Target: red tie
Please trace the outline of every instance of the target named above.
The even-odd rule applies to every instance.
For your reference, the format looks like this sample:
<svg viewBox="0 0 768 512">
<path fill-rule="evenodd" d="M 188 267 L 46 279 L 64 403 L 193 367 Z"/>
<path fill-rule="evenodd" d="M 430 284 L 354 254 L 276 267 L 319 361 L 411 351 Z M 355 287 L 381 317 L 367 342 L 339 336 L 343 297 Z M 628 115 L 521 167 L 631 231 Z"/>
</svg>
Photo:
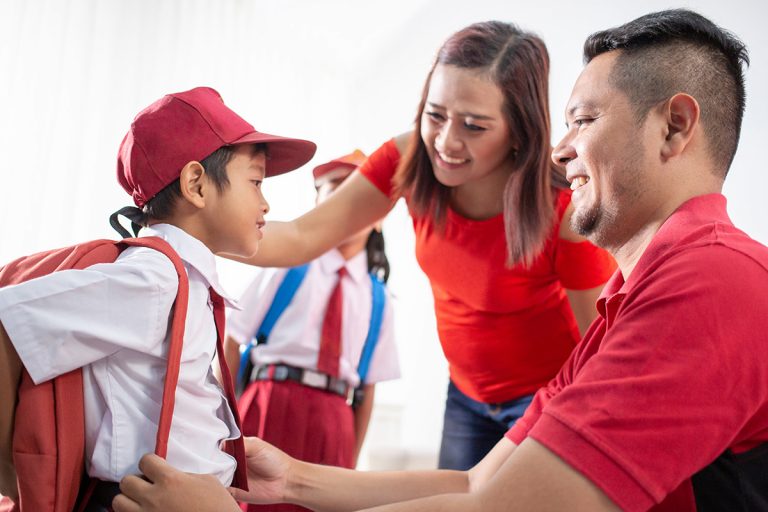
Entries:
<svg viewBox="0 0 768 512">
<path fill-rule="evenodd" d="M 325 373 L 333 377 L 338 377 L 339 373 L 339 362 L 341 354 L 341 338 L 342 316 L 343 301 L 342 282 L 343 278 L 347 273 L 345 267 L 341 267 L 338 271 L 339 279 L 330 297 L 323 322 L 321 334 L 321 340 L 317 366 L 318 371 Z"/>
<path fill-rule="evenodd" d="M 226 360 L 223 347 L 225 320 L 225 311 L 224 302 L 221 296 L 211 288 L 209 288 L 210 296 L 213 306 L 214 319 L 217 330 L 217 351 L 225 393 L 237 426 L 241 433 L 242 429 L 237 403 L 235 396 L 232 378 Z M 225 442 L 224 450 L 235 458 L 237 465 L 231 486 L 248 491 L 246 460 L 243 438 L 241 434 L 239 438 Z"/>
</svg>

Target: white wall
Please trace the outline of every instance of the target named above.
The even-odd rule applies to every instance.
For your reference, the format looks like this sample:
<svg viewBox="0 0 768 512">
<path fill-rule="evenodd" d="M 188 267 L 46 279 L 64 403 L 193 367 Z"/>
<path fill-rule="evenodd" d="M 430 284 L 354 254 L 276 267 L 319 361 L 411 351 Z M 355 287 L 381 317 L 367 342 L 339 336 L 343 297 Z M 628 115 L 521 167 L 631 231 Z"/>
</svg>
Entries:
<svg viewBox="0 0 768 512">
<path fill-rule="evenodd" d="M 263 131 L 313 139 L 320 145 L 313 165 L 357 147 L 369 152 L 391 136 L 409 128 L 428 67 L 442 39 L 468 23 L 489 19 L 513 21 L 540 34 L 548 45 L 552 59 L 551 100 L 555 140 L 563 134 L 562 113 L 572 85 L 581 68 L 581 46 L 588 33 L 627 21 L 648 11 L 671 7 L 668 0 L 647 0 L 641 3 L 598 0 L 547 2 L 424 0 L 353 1 L 345 0 L 257 2 L 241 0 L 0 0 L 0 262 L 34 251 L 96 237 L 113 236 L 106 217 L 129 199 L 116 183 L 114 166 L 118 144 L 136 112 L 164 94 L 206 84 L 219 90 L 229 105 Z M 447 372 L 435 334 L 430 290 L 413 257 L 413 235 L 407 214 L 401 204 L 384 223 L 393 270 L 391 287 L 397 297 L 397 325 L 404 379 L 379 388 L 379 410 L 371 434 L 371 449 L 384 448 L 394 459 L 403 456 L 393 446 L 399 445 L 431 462 L 437 448 Z M 739 35 L 751 49 L 752 66 L 747 74 L 748 103 L 741 144 L 726 187 L 730 211 L 737 224 L 761 241 L 768 242 L 767 207 L 762 198 L 768 185 L 759 149 L 768 139 L 766 126 L 768 78 L 768 37 L 764 25 L 768 9 L 762 1 L 698 1 L 677 3 L 695 9 Z M 309 167 L 269 181 L 265 189 L 272 206 L 271 219 L 289 219 L 305 211 L 314 202 Z M 233 293 L 243 289 L 251 269 L 224 261 L 222 273 Z"/>
</svg>

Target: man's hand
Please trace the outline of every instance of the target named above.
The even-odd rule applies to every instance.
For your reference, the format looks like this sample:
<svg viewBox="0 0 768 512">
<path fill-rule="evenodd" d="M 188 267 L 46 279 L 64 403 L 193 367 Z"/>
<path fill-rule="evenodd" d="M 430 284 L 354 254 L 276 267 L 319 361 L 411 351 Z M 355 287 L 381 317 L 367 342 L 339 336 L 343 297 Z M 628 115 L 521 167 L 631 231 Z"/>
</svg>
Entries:
<svg viewBox="0 0 768 512">
<path fill-rule="evenodd" d="M 262 504 L 269 503 L 278 503 L 284 501 L 288 484 L 288 478 L 292 464 L 297 462 L 279 449 L 260 439 L 251 437 L 245 439 L 246 458 L 248 477 L 249 492 L 245 492 L 239 489 L 231 488 L 229 492 L 239 501 Z"/>
<path fill-rule="evenodd" d="M 137 476 L 126 476 L 120 483 L 121 494 L 114 498 L 112 505 L 115 512 L 186 512 L 192 510 L 199 512 L 240 512 L 239 507 L 227 490 L 214 476 L 184 473 L 172 467 L 164 460 L 153 454 L 147 454 L 139 461 L 139 467 L 145 478 Z"/>
</svg>

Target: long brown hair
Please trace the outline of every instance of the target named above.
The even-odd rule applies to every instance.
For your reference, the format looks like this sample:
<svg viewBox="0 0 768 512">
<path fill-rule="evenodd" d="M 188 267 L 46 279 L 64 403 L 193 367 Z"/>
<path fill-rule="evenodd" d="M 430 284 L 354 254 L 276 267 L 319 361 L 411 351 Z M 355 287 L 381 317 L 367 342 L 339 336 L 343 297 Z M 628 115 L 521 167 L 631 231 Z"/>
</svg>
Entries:
<svg viewBox="0 0 768 512">
<path fill-rule="evenodd" d="M 509 262 L 529 265 L 543 248 L 554 221 L 554 201 L 552 187 L 566 187 L 567 182 L 549 158 L 551 150 L 548 92 L 549 56 L 543 41 L 535 35 L 523 31 L 513 24 L 496 21 L 490 21 L 470 25 L 451 36 L 441 47 L 425 82 L 415 122 L 415 128 L 394 178 L 395 191 L 399 194 L 409 196 L 409 205 L 417 216 L 431 215 L 439 225 L 443 225 L 451 190 L 437 181 L 424 143 L 421 137 L 421 121 L 434 68 L 439 64 L 486 71 L 489 77 L 500 89 L 504 96 L 504 113 L 517 150 L 514 159 L 514 168 L 504 189 L 504 216 Z"/>
</svg>

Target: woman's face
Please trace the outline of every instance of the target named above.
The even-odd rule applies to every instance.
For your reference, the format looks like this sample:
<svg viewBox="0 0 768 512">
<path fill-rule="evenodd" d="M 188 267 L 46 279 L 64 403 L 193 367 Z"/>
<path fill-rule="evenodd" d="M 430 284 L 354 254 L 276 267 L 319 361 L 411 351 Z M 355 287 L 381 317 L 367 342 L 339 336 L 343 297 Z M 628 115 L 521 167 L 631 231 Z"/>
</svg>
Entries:
<svg viewBox="0 0 768 512">
<path fill-rule="evenodd" d="M 449 187 L 460 187 L 464 185 L 476 185 L 484 182 L 496 184 L 513 170 L 511 163 L 514 148 L 508 124 L 503 113 L 504 99 L 502 92 L 486 75 L 483 70 L 475 70 L 446 65 L 438 64 L 433 72 L 421 121 L 421 136 L 431 161 L 436 179 L 442 184 Z"/>
</svg>

